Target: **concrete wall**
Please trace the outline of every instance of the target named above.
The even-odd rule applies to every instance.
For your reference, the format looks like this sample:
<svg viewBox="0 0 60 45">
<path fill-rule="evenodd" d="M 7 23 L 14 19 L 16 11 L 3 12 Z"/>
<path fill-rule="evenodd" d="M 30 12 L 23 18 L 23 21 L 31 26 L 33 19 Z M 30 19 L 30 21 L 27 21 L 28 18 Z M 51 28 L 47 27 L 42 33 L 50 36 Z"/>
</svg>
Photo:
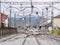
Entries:
<svg viewBox="0 0 60 45">
<path fill-rule="evenodd" d="M 0 28 L 0 36 L 3 35 L 1 36 L 8 35 L 12 34 L 17 33 L 17 29 L 15 28 Z"/>
<path fill-rule="evenodd" d="M 57 27 L 55 26 L 60 27 L 60 18 L 54 18 L 53 21 L 53 27 Z"/>
</svg>

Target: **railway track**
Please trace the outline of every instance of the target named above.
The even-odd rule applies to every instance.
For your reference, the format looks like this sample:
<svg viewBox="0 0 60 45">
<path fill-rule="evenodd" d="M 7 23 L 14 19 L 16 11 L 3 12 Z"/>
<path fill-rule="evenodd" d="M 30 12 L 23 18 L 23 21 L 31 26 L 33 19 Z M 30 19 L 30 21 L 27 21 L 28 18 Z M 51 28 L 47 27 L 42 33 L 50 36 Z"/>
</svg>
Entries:
<svg viewBox="0 0 60 45">
<path fill-rule="evenodd" d="M 17 34 L 9 38 L 5 39 L 1 41 L 0 40 L 0 44 L 2 42 L 4 42 L 13 38 L 17 36 Z"/>
<path fill-rule="evenodd" d="M 24 40 L 22 44 L 23 45 L 24 45 L 28 37 L 28 35 L 27 35 Z"/>
<path fill-rule="evenodd" d="M 30 34 L 28 35 L 28 34 L 25 34 L 26 36 L 24 38 L 23 42 L 22 42 L 22 45 L 26 45 L 27 40 L 30 41 L 28 40 L 29 37 L 31 39 L 31 41 L 35 41 L 37 45 L 41 45 L 40 41 L 38 39 L 37 37 L 39 36 L 34 34 L 33 35 L 32 34 L 31 35 Z M 13 38 L 14 41 L 15 39 L 17 40 L 17 39 L 20 39 L 20 36 L 19 35 L 17 36 L 17 35 L 15 35 L 11 37 L 1 41 L 0 42 L 4 42 Z M 53 37 L 45 36 L 45 35 L 43 36 L 40 35 L 39 39 L 41 37 L 42 38 L 43 37 L 43 38 L 49 38 L 49 39 L 52 39 L 57 41 L 59 41 L 59 40 L 57 40 L 56 38 L 52 38 Z M 31 38 L 34 38 L 34 40 L 32 39 Z M 33 43 L 34 45 L 35 43 Z M 45 36 L 45 37 L 44 36 Z M 31 38 L 30 37 L 31 37 Z"/>
<path fill-rule="evenodd" d="M 24 40 L 22 44 L 23 45 L 25 45 L 25 43 L 27 39 L 29 36 L 33 36 L 35 39 L 38 45 L 41 45 L 37 38 L 33 35 L 27 35 Z"/>
<path fill-rule="evenodd" d="M 37 38 L 35 36 L 36 41 L 38 45 L 41 45 Z"/>
</svg>

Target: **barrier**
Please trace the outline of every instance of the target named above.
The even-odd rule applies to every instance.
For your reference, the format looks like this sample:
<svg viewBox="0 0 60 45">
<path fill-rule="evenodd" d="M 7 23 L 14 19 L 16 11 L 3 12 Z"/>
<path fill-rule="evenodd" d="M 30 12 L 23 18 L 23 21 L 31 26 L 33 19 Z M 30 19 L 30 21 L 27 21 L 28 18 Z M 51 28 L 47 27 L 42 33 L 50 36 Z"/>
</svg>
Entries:
<svg viewBox="0 0 60 45">
<path fill-rule="evenodd" d="M 4 28 L 0 28 L 0 36 L 8 35 L 17 33 L 17 29 L 16 28 L 6 27 Z"/>
</svg>

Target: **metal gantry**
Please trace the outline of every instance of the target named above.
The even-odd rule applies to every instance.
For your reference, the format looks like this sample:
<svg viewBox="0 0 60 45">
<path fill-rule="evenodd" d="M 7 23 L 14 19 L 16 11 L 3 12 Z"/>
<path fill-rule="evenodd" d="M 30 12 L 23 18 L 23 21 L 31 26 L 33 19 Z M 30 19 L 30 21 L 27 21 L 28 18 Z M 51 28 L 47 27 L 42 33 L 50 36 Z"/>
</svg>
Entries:
<svg viewBox="0 0 60 45">
<path fill-rule="evenodd" d="M 30 8 L 31 9 L 31 12 L 28 14 L 30 17 L 29 17 L 29 23 L 31 27 L 33 27 L 31 26 L 32 24 L 31 24 L 32 22 L 31 22 L 31 18 L 34 8 L 35 8 L 39 10 L 37 7 L 34 6 L 34 5 L 49 5 L 52 8 L 51 14 L 52 16 L 51 16 L 51 24 L 52 24 L 52 28 L 53 28 L 53 10 L 55 8 L 55 9 L 58 9 L 52 5 L 55 5 L 55 4 L 60 4 L 60 2 L 32 2 L 32 0 L 30 0 L 30 2 L 2 2 L 2 1 L 0 1 L 0 12 L 1 12 L 1 9 L 2 7 L 1 7 L 2 4 L 8 4 L 9 6 L 8 8 L 10 8 L 10 11 L 9 12 L 10 12 L 10 15 L 9 16 L 11 18 L 12 15 L 12 8 L 14 8 L 13 5 L 20 5 L 21 6 L 19 10 L 18 8 L 16 8 L 19 12 L 23 12 L 24 14 L 21 15 L 24 15 L 25 14 L 24 11 L 25 9 Z M 9 27 L 11 26 L 11 20 L 9 21 Z M 23 7 L 22 5 L 30 5 L 30 6 Z M 46 8 L 47 12 L 48 13 L 48 10 L 49 8 Z M 42 16 L 43 16 L 43 13 L 42 13 Z M 20 9 L 22 9 L 21 11 Z M 7 9 L 6 7 L 5 8 Z M 15 25 L 16 23 L 14 24 Z M 39 22 L 39 23 L 41 23 Z M 23 8 L 23 9 L 22 8 Z M 42 11 L 43 12 L 43 11 Z M 48 15 L 48 14 L 47 14 Z M 15 16 L 16 17 L 16 16 Z M 25 22 L 26 23 L 26 22 Z"/>
</svg>

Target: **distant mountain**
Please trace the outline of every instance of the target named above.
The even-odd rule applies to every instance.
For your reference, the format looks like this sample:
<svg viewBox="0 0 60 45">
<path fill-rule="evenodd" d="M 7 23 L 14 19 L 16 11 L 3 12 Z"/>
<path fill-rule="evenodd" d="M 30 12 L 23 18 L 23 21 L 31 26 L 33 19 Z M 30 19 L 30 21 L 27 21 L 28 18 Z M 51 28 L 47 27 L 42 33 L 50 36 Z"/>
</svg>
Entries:
<svg viewBox="0 0 60 45">
<path fill-rule="evenodd" d="M 28 21 L 31 20 L 32 22 L 35 21 L 41 21 L 42 19 L 46 19 L 46 20 L 48 19 L 44 18 L 37 16 L 38 17 L 34 16 L 30 17 L 28 16 L 24 16 L 26 17 L 20 18 L 15 18 L 13 17 L 9 18 L 9 20 L 14 21 L 14 20 L 17 21 L 22 21 L 23 19 L 24 18 L 24 21 Z"/>
<path fill-rule="evenodd" d="M 29 21 L 31 17 L 31 24 L 32 26 L 37 25 L 39 25 L 39 22 L 44 19 L 44 20 L 48 20 L 45 18 L 44 18 L 37 16 L 38 17 L 34 16 L 30 17 L 28 16 L 24 16 L 26 17 L 20 18 L 15 18 L 13 17 L 9 18 L 9 21 L 11 21 L 10 24 L 11 22 L 10 26 L 13 27 L 18 27 L 23 26 L 27 24 L 28 25 L 30 25 L 30 22 Z M 24 18 L 24 20 L 22 19 Z"/>
</svg>

